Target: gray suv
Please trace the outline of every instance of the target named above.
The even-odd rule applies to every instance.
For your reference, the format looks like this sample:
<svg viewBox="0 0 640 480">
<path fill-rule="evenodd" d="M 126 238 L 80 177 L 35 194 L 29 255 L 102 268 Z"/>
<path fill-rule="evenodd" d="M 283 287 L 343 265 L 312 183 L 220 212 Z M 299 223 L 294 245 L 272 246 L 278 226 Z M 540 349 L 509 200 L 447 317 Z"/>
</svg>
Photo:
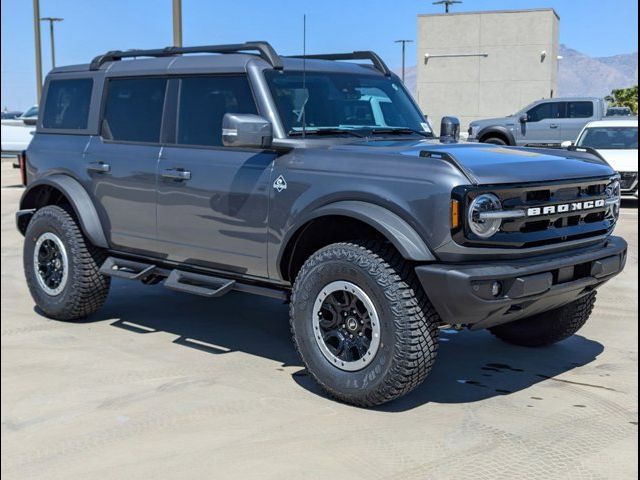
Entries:
<svg viewBox="0 0 640 480">
<path fill-rule="evenodd" d="M 588 97 L 578 98 L 560 98 L 540 100 L 531 104 L 514 114 L 506 117 L 474 121 L 470 123 L 468 131 L 470 141 L 476 141 L 500 145 L 507 145 L 559 147 L 563 141 L 569 140 L 574 141 L 587 123 L 601 119 L 606 115 L 607 109 L 603 99 Z"/>
<path fill-rule="evenodd" d="M 421 112 L 398 78 L 372 51 L 282 58 L 267 42 L 107 53 L 86 64 L 53 69 L 46 80 L 36 134 L 19 163 L 26 188 L 15 220 L 24 237 L 24 266 L 28 287 L 41 313 L 66 322 L 91 315 L 105 303 L 112 278 L 135 280 L 205 297 L 218 297 L 233 290 L 274 297 L 290 303 L 290 321 L 294 344 L 311 376 L 335 399 L 361 406 L 379 405 L 413 390 L 428 374 L 436 358 L 439 328 L 446 325 L 475 330 L 487 328 L 506 342 L 531 347 L 552 344 L 573 335 L 590 317 L 599 287 L 621 271 L 626 261 L 626 242 L 612 235 L 619 213 L 619 177 L 607 163 L 585 149 L 555 151 L 457 143 L 459 123 L 449 116 L 443 119 L 440 139 L 433 136 Z"/>
</svg>

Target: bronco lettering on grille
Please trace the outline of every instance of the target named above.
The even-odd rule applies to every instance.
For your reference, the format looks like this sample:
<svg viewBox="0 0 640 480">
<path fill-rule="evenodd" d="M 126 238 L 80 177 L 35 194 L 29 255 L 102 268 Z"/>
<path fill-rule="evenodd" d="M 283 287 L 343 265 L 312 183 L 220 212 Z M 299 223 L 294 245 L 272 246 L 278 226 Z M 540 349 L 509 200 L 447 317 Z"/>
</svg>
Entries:
<svg viewBox="0 0 640 480">
<path fill-rule="evenodd" d="M 527 216 L 532 217 L 544 215 L 551 215 L 561 213 L 566 213 L 582 211 L 605 207 L 605 199 L 599 199 L 595 200 L 580 202 L 574 202 L 565 204 L 528 208 L 527 211 Z"/>
</svg>

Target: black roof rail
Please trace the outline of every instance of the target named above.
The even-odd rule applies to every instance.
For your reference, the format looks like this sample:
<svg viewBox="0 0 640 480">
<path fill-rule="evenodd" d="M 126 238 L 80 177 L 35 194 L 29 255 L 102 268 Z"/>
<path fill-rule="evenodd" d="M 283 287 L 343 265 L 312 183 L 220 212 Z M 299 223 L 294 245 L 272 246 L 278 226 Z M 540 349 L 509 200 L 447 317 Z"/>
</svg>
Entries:
<svg viewBox="0 0 640 480">
<path fill-rule="evenodd" d="M 186 47 L 168 47 L 159 49 L 116 51 L 110 51 L 93 59 L 90 64 L 90 70 L 97 70 L 105 63 L 111 61 L 117 61 L 124 58 L 143 57 L 162 57 L 195 53 L 238 53 L 254 51 L 258 52 L 259 56 L 269 63 L 275 69 L 283 69 L 282 59 L 268 42 L 260 41 L 253 41 L 240 44 L 217 45 Z"/>
<path fill-rule="evenodd" d="M 386 76 L 391 76 L 391 71 L 382 59 L 373 51 L 357 51 L 350 53 L 317 54 L 305 55 L 296 55 L 291 58 L 321 59 L 319 60 L 370 60 L 375 68 L 381 72 Z"/>
</svg>

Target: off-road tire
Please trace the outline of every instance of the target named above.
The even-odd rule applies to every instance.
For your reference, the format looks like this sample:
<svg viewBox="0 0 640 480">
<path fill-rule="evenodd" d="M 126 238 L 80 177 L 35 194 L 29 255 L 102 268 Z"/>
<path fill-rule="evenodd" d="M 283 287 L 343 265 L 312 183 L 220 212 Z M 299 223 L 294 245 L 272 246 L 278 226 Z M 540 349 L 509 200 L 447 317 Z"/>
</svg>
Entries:
<svg viewBox="0 0 640 480">
<path fill-rule="evenodd" d="M 490 144 L 505 146 L 507 145 L 507 142 L 502 139 L 498 137 L 489 137 L 487 138 L 482 140 L 481 143 L 485 143 Z"/>
<path fill-rule="evenodd" d="M 413 270 L 392 246 L 386 243 L 361 241 L 352 243 L 336 243 L 323 248 L 312 255 L 304 264 L 295 280 L 290 308 L 290 324 L 294 343 L 300 357 L 313 379 L 331 396 L 343 402 L 363 407 L 377 406 L 403 396 L 421 384 L 432 368 L 437 354 L 439 317 L 423 291 Z M 363 369 L 349 372 L 338 369 L 324 357 L 315 339 L 312 324 L 312 307 L 321 290 L 333 281 L 348 281 L 358 286 L 370 297 L 379 315 L 381 332 L 381 341 L 374 359 Z"/>
<path fill-rule="evenodd" d="M 588 320 L 593 310 L 596 299 L 596 292 L 594 291 L 571 303 L 557 309 L 512 322 L 497 326 L 490 329 L 493 334 L 505 342 L 521 346 L 532 347 L 540 347 L 550 345 L 565 340 L 577 332 Z"/>
<path fill-rule="evenodd" d="M 70 321 L 81 319 L 90 315 L 102 307 L 107 297 L 110 285 L 110 278 L 100 274 L 99 269 L 106 257 L 106 252 L 92 245 L 84 236 L 71 210 L 58 206 L 46 206 L 35 212 L 26 230 L 23 251 L 23 262 L 27 285 L 36 304 L 46 316 L 58 320 Z M 51 232 L 61 240 L 66 250 L 68 261 L 68 277 L 62 292 L 52 297 L 42 289 L 37 280 L 33 257 L 37 240 L 44 232 Z"/>
</svg>

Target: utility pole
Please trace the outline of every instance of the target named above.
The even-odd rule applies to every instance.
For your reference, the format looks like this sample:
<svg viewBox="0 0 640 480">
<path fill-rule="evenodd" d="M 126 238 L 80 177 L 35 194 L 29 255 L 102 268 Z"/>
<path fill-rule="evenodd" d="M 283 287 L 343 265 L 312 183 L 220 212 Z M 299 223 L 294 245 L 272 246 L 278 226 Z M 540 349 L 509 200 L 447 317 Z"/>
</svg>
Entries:
<svg viewBox="0 0 640 480">
<path fill-rule="evenodd" d="M 36 103 L 40 102 L 42 90 L 42 66 L 41 49 L 40 26 L 40 17 L 39 0 L 33 0 L 33 20 L 34 26 L 35 48 L 36 76 L 36 84 L 37 96 Z"/>
<path fill-rule="evenodd" d="M 403 84 L 405 80 L 405 59 L 406 47 L 406 43 L 413 43 L 413 41 L 411 40 L 406 39 L 402 39 L 400 40 L 396 40 L 395 43 L 401 43 L 402 45 L 402 71 L 401 76 Z"/>
<path fill-rule="evenodd" d="M 173 0 L 173 46 L 178 47 L 182 47 L 182 0 Z"/>
<path fill-rule="evenodd" d="M 63 18 L 49 17 L 44 17 L 39 19 L 42 21 L 48 21 L 49 23 L 50 34 L 51 56 L 51 60 L 52 68 L 55 68 L 56 64 L 55 59 L 55 52 L 54 29 L 54 22 L 59 22 L 63 21 Z"/>
<path fill-rule="evenodd" d="M 432 2 L 434 6 L 435 5 L 444 5 L 445 7 L 445 13 L 449 13 L 450 6 L 455 4 L 459 4 L 464 3 L 460 0 L 440 0 L 438 1 Z"/>
</svg>

